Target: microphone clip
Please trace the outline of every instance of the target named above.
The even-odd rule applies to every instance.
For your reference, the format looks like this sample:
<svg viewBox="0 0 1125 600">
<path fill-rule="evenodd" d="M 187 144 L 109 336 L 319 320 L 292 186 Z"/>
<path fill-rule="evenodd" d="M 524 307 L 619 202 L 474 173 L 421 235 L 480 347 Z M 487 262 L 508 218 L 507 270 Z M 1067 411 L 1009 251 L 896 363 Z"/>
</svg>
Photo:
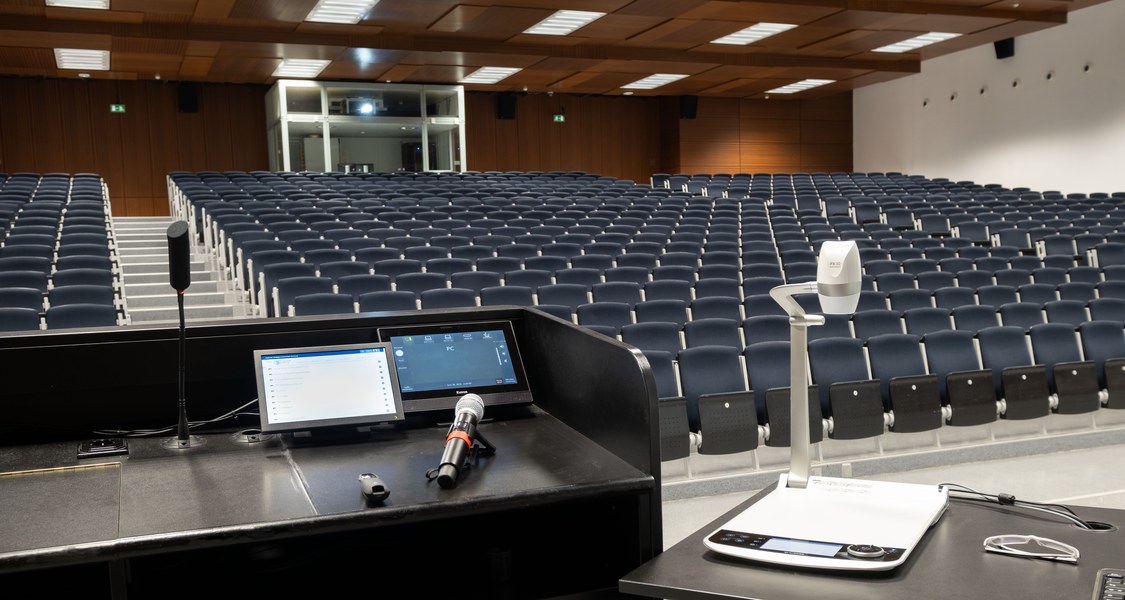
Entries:
<svg viewBox="0 0 1125 600">
<path fill-rule="evenodd" d="M 461 465 L 457 465 L 457 471 L 460 473 L 470 468 L 478 456 L 491 456 L 495 454 L 496 448 L 478 429 L 472 437 L 473 442 L 469 449 Z M 431 468 L 426 471 L 426 479 L 432 481 L 438 477 L 441 465 Z"/>
</svg>

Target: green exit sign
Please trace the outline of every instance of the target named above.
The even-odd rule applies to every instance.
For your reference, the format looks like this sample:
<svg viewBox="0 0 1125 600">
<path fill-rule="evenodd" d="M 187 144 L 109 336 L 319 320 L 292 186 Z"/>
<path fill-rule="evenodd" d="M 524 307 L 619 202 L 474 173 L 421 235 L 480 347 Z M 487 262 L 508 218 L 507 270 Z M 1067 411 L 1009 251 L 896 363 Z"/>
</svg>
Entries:
<svg viewBox="0 0 1125 600">
<path fill-rule="evenodd" d="M 126 113 L 126 104 L 110 104 L 110 113 Z"/>
<path fill-rule="evenodd" d="M 553 122 L 560 123 L 565 122 L 565 115 L 560 113 L 558 114 L 554 114 L 553 117 Z"/>
</svg>

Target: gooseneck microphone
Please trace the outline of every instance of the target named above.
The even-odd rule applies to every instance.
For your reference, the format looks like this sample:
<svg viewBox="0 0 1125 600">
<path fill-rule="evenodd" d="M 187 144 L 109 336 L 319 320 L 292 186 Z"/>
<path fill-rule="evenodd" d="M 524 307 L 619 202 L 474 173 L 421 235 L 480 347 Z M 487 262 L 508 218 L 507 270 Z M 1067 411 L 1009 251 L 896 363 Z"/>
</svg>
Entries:
<svg viewBox="0 0 1125 600">
<path fill-rule="evenodd" d="M 483 417 L 484 409 L 483 400 L 477 394 L 465 394 L 455 405 L 455 419 L 446 436 L 445 447 L 437 473 L 437 480 L 440 487 L 446 489 L 455 487 L 477 437 L 477 426 Z"/>
<path fill-rule="evenodd" d="M 178 377 L 179 399 L 179 415 L 177 429 L 176 446 L 183 448 L 190 446 L 191 442 L 186 410 L 185 384 L 186 362 L 186 334 L 184 300 L 184 292 L 190 285 L 190 253 L 188 223 L 184 221 L 176 221 L 170 225 L 167 231 L 169 270 L 170 283 L 177 293 L 179 320 L 179 372 Z"/>
</svg>

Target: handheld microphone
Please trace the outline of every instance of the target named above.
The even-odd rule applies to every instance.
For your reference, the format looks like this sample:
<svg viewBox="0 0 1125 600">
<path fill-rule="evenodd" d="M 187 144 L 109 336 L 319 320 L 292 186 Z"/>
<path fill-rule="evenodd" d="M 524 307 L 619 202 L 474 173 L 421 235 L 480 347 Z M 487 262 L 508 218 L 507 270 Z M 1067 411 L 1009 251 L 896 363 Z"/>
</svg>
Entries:
<svg viewBox="0 0 1125 600">
<path fill-rule="evenodd" d="M 477 434 L 476 428 L 483 416 L 484 410 L 483 400 L 477 394 L 465 394 L 457 403 L 455 407 L 455 419 L 447 434 L 444 451 L 438 469 L 437 480 L 440 487 L 444 489 L 450 489 L 457 485 L 461 469 L 465 464 Z"/>
</svg>

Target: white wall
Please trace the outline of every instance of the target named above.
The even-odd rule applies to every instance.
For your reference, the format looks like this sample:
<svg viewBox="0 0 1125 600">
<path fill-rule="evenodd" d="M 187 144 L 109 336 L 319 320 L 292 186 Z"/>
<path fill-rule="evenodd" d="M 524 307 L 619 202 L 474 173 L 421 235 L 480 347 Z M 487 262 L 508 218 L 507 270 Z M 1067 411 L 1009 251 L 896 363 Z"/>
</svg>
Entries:
<svg viewBox="0 0 1125 600">
<path fill-rule="evenodd" d="M 1068 23 L 1015 39 L 1015 56 L 998 61 L 992 44 L 925 61 L 918 74 L 856 90 L 853 95 L 854 137 L 854 167 L 856 171 L 879 172 L 894 171 L 919 175 L 1069 193 L 1125 191 L 1125 0 L 1114 0 L 1070 13 Z"/>
</svg>

